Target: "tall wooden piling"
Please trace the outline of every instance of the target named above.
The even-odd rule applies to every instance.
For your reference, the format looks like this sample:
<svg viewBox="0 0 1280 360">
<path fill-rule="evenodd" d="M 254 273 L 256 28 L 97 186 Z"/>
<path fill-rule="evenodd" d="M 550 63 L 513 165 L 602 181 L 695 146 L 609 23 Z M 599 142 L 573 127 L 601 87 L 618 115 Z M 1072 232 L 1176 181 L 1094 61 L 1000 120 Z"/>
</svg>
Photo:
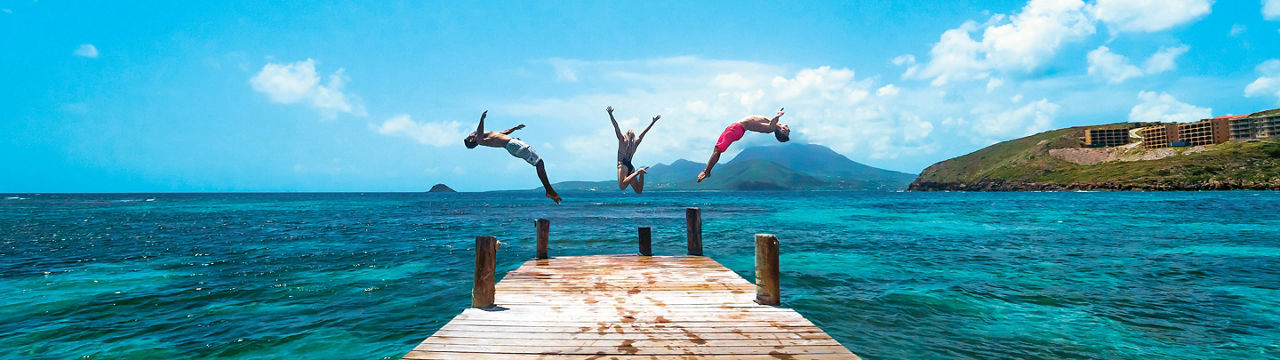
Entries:
<svg viewBox="0 0 1280 360">
<path fill-rule="evenodd" d="M 490 236 L 478 236 L 475 241 L 475 271 L 473 279 L 472 302 L 472 308 L 488 308 L 494 306 L 495 288 L 496 256 L 498 245 L 497 238 Z"/>
<path fill-rule="evenodd" d="M 755 234 L 756 278 L 757 293 L 755 302 L 759 304 L 776 306 L 780 304 L 779 263 L 779 244 L 777 238 L 770 234 Z"/>
<path fill-rule="evenodd" d="M 536 259 L 548 259 L 549 228 L 549 220 L 545 219 L 535 219 L 536 237 Z"/>
<path fill-rule="evenodd" d="M 700 208 L 686 208 L 687 241 L 688 239 L 688 255 L 699 256 L 703 256 L 702 235 L 702 222 L 700 214 Z"/>
<path fill-rule="evenodd" d="M 639 255 L 644 256 L 652 256 L 651 237 L 651 227 L 640 227 L 638 230 L 638 237 Z"/>
</svg>

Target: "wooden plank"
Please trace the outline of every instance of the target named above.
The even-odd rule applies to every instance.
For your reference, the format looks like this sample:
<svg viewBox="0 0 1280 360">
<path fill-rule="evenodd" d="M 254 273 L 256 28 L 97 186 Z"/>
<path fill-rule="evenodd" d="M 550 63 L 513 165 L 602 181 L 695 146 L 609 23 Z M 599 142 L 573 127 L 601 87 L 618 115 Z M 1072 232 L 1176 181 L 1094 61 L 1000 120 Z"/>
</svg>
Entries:
<svg viewBox="0 0 1280 360">
<path fill-rule="evenodd" d="M 659 359 L 683 359 L 732 360 L 845 360 L 850 359 L 849 355 L 839 354 L 789 354 L 774 350 L 773 354 L 761 355 L 744 354 L 736 355 L 691 355 L 687 354 L 658 356 L 659 355 L 633 355 L 605 354 L 605 353 L 585 355 L 543 354 L 498 354 L 447 352 L 414 350 L 407 354 L 404 359 L 418 360 L 439 359 L 455 359 L 496 360 L 548 360 L 585 359 L 589 360 L 604 359 L 614 359 L 623 360 L 642 359 L 646 360 Z"/>
<path fill-rule="evenodd" d="M 494 308 L 466 309 L 407 354 L 404 359 L 598 359 L 607 358 L 628 359 L 677 358 L 688 359 L 854 359 L 858 357 L 794 310 L 756 304 L 757 287 L 708 257 L 695 256 L 657 256 L 611 255 L 562 257 L 529 261 L 511 272 L 495 285 Z"/>
</svg>

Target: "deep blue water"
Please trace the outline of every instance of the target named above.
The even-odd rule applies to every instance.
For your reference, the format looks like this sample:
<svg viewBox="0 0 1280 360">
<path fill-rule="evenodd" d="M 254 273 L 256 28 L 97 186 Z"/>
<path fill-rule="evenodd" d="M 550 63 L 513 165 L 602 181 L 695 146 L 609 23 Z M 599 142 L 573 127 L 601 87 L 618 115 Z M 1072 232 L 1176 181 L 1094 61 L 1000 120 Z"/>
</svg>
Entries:
<svg viewBox="0 0 1280 360">
<path fill-rule="evenodd" d="M 565 194 L 566 203 L 557 206 L 535 193 L 393 194 L 161 194 L 5 195 L 0 201 L 0 350 L 0 359 L 296 358 L 349 359 L 399 358 L 468 305 L 475 235 L 493 235 L 503 241 L 498 260 L 500 276 L 534 255 L 532 218 L 551 219 L 551 255 L 634 253 L 636 226 L 653 226 L 655 255 L 684 254 L 684 207 L 703 208 L 705 253 L 753 281 L 753 233 L 772 232 L 780 238 L 783 305 L 796 309 L 865 359 L 1259 359 L 1280 357 L 1280 192 L 1072 193 L 745 192 L 731 193 Z"/>
</svg>

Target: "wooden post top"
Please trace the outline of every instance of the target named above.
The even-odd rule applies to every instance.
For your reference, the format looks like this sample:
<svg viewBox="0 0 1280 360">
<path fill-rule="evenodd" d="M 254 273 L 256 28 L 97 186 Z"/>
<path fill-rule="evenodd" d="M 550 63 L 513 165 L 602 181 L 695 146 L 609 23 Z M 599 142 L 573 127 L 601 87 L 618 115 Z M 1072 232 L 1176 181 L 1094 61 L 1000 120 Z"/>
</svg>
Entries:
<svg viewBox="0 0 1280 360">
<path fill-rule="evenodd" d="M 756 275 L 757 295 L 755 300 L 758 304 L 776 306 L 780 305 L 780 295 L 779 246 L 778 239 L 773 234 L 755 234 Z"/>
</svg>

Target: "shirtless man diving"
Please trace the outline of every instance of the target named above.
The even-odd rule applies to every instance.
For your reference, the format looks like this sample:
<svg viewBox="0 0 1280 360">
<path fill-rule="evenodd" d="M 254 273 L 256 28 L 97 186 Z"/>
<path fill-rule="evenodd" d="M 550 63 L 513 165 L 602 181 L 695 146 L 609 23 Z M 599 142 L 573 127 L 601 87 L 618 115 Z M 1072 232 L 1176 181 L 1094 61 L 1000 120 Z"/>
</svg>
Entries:
<svg viewBox="0 0 1280 360">
<path fill-rule="evenodd" d="M 485 132 L 484 127 L 484 121 L 487 114 L 487 109 L 481 116 L 477 130 L 464 138 L 464 144 L 469 150 L 481 145 L 498 148 L 505 148 L 511 155 L 524 160 L 536 168 L 538 176 L 545 190 L 545 196 L 559 204 L 561 198 L 553 189 L 548 180 L 543 160 L 536 154 L 530 146 L 519 139 L 508 136 L 513 132 L 526 126 L 522 124 L 500 132 Z"/>
<path fill-rule="evenodd" d="M 721 154 L 734 142 L 742 138 L 747 130 L 763 133 L 773 133 L 779 142 L 788 142 L 790 130 L 787 125 L 779 124 L 780 117 L 785 113 L 781 108 L 772 119 L 757 115 L 749 116 L 729 125 L 723 132 L 714 147 L 713 152 L 705 168 L 696 178 L 699 183 L 710 176 L 712 168 L 718 161 Z"/>
</svg>

